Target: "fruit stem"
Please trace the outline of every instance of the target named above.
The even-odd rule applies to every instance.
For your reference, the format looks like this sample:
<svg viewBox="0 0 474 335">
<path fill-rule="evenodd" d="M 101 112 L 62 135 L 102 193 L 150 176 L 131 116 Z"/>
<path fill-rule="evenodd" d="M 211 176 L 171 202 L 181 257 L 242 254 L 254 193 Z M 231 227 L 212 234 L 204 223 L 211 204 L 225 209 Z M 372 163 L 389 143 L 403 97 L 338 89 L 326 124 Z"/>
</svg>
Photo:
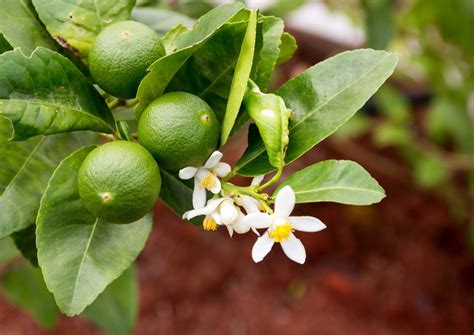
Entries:
<svg viewBox="0 0 474 335">
<path fill-rule="evenodd" d="M 256 191 L 260 191 L 266 188 L 271 186 L 277 182 L 280 178 L 282 174 L 283 170 L 283 167 L 279 167 L 277 170 L 276 174 L 266 183 L 256 188 Z"/>
</svg>

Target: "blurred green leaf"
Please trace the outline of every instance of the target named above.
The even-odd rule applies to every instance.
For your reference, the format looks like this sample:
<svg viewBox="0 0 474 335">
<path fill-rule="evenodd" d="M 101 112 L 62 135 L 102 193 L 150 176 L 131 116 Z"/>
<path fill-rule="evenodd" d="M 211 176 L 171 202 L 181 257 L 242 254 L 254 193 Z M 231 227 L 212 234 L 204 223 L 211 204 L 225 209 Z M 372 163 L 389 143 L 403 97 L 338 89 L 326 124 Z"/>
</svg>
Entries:
<svg viewBox="0 0 474 335">
<path fill-rule="evenodd" d="M 398 90 L 386 85 L 380 89 L 374 97 L 375 102 L 376 102 L 381 113 L 386 116 L 392 121 L 396 123 L 401 124 L 410 121 L 412 116 L 411 113 L 411 107 L 406 97 Z"/>
<path fill-rule="evenodd" d="M 91 130 L 109 133 L 113 132 L 113 118 L 103 99 L 87 79 L 73 64 L 70 60 L 51 50 L 43 48 L 37 48 L 30 57 L 25 57 L 19 49 L 0 54 L 0 114 L 10 119 L 14 127 L 13 140 L 23 140 L 42 134 L 46 135 L 81 130 Z"/>
<path fill-rule="evenodd" d="M 29 55 L 39 46 L 56 50 L 57 46 L 48 33 L 38 18 L 30 0 L 0 0 L 0 31 L 12 47 L 20 47 L 25 55 Z"/>
<path fill-rule="evenodd" d="M 114 335 L 125 335 L 130 333 L 133 329 L 135 325 L 138 309 L 138 285 L 134 268 L 133 266 L 124 271 L 122 275 L 112 282 L 98 297 L 92 304 L 85 309 L 82 315 L 87 319 Z"/>
<path fill-rule="evenodd" d="M 135 7 L 132 12 L 132 19 L 143 23 L 149 26 L 161 35 L 165 34 L 171 29 L 177 25 L 181 25 L 187 28 L 191 28 L 196 21 L 188 16 L 182 14 L 168 9 L 160 8 Z"/>
<path fill-rule="evenodd" d="M 104 289 L 130 266 L 144 246 L 152 227 L 152 219 L 149 215 L 131 224 L 112 224 L 95 218 L 87 210 L 80 199 L 77 180 L 78 171 L 84 159 L 95 146 L 89 146 L 81 149 L 64 159 L 55 171 L 42 198 L 37 220 L 37 238 L 38 260 L 49 290 L 54 294 L 56 302 L 62 312 L 69 316 L 77 315 L 93 302 Z"/>
<path fill-rule="evenodd" d="M 412 146 L 413 136 L 410 132 L 409 128 L 394 124 L 389 123 L 380 124 L 373 129 L 373 138 L 376 145 L 380 147 L 395 146 L 395 147 L 404 146 Z"/>
<path fill-rule="evenodd" d="M 450 176 L 449 168 L 446 163 L 442 158 L 435 154 L 424 154 L 414 161 L 414 170 L 413 172 L 416 183 L 420 186 L 426 188 L 438 187 L 441 186 L 447 182 Z"/>
<path fill-rule="evenodd" d="M 287 164 L 295 160 L 314 146 L 334 132 L 360 109 L 363 105 L 378 89 L 392 73 L 397 61 L 397 56 L 392 53 L 367 49 L 361 49 L 342 53 L 315 65 L 289 81 L 275 92 L 285 100 L 286 106 L 294 112 L 290 119 L 289 134 L 290 138 L 285 160 Z M 274 169 L 269 162 L 262 141 L 258 144 L 252 144 L 237 163 L 235 169 L 240 175 L 257 175 L 270 172 Z"/>
<path fill-rule="evenodd" d="M 365 9 L 366 19 L 366 25 L 367 37 L 366 46 L 375 49 L 386 49 L 395 34 L 396 27 L 395 26 L 395 18 L 392 6 L 393 0 L 363 0 L 363 4 Z"/>
<path fill-rule="evenodd" d="M 17 257 L 21 255 L 20 254 L 13 241 L 10 237 L 5 237 L 7 238 L 0 239 L 0 264 L 8 263 Z"/>
<path fill-rule="evenodd" d="M 222 123 L 221 138 L 221 146 L 225 144 L 233 128 L 239 112 L 247 87 L 248 82 L 252 68 L 255 47 L 256 35 L 257 13 L 256 11 L 251 11 L 247 27 L 239 54 L 232 80 L 224 118 Z"/>
<path fill-rule="evenodd" d="M 136 0 L 32 0 L 41 20 L 45 25 L 50 34 L 71 46 L 73 50 L 79 51 L 81 57 L 87 57 L 92 43 L 98 33 L 112 23 L 129 19 L 132 8 Z"/>
<path fill-rule="evenodd" d="M 270 8 L 265 11 L 265 14 L 270 15 L 272 15 L 278 17 L 285 17 L 295 10 L 302 6 L 305 2 L 305 0 L 290 0 L 292 1 L 284 0 L 277 0 Z"/>
<path fill-rule="evenodd" d="M 36 227 L 35 223 L 25 228 L 12 234 L 11 236 L 17 248 L 21 253 L 34 267 L 38 267 L 37 253 L 36 242 L 36 235 L 35 233 Z"/>
<path fill-rule="evenodd" d="M 287 185 L 291 186 L 296 196 L 296 203 L 319 202 L 334 202 L 352 205 L 368 205 L 379 202 L 385 197 L 385 192 L 375 179 L 371 177 L 367 171 L 357 163 L 351 161 L 337 160 L 327 160 L 307 167 L 295 173 L 287 178 L 277 189 L 274 193 L 274 197 L 282 187 Z"/>
<path fill-rule="evenodd" d="M 28 312 L 43 328 L 54 328 L 58 319 L 58 311 L 52 295 L 47 289 L 42 276 L 40 269 L 32 267 L 29 263 L 23 263 L 8 271 L 1 279 L 2 288 L 4 294 L 9 301 Z"/>
</svg>

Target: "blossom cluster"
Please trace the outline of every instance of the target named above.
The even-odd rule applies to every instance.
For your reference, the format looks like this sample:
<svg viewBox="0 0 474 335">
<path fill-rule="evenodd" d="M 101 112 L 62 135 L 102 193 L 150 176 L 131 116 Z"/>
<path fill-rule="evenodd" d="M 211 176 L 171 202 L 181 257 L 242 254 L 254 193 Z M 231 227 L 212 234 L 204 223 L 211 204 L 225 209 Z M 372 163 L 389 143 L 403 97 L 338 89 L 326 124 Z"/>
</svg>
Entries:
<svg viewBox="0 0 474 335">
<path fill-rule="evenodd" d="M 313 232 L 320 231 L 326 227 L 319 219 L 309 216 L 291 216 L 296 202 L 294 190 L 288 185 L 280 189 L 275 198 L 273 211 L 268 205 L 266 200 L 247 194 L 242 193 L 246 188 L 239 187 L 239 192 L 227 192 L 223 187 L 226 181 L 221 180 L 231 172 L 231 168 L 229 164 L 221 162 L 223 155 L 220 151 L 215 151 L 202 167 L 187 167 L 180 170 L 179 175 L 180 179 L 189 179 L 194 178 L 193 201 L 193 209 L 184 213 L 183 218 L 189 220 L 199 216 L 205 216 L 203 223 L 204 230 L 215 231 L 220 226 L 225 226 L 232 238 L 234 233 L 242 234 L 252 231 L 258 236 L 252 250 L 252 257 L 255 262 L 261 262 L 270 251 L 275 243 L 279 243 L 287 257 L 298 263 L 303 264 L 306 259 L 306 252 L 301 240 L 294 235 L 294 231 Z M 254 190 L 263 182 L 264 176 L 256 176 L 248 188 L 251 192 L 247 193 L 258 195 Z M 214 195 L 211 199 L 207 200 L 207 190 Z M 262 234 L 258 233 L 260 228 L 265 230 Z"/>
</svg>

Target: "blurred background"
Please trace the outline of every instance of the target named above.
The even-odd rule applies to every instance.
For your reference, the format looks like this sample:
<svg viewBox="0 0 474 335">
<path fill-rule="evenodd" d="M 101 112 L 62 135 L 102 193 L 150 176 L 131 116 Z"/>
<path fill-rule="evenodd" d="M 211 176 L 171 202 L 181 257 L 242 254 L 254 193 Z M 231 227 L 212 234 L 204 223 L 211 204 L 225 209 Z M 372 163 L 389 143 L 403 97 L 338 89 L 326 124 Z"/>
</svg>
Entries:
<svg viewBox="0 0 474 335">
<path fill-rule="evenodd" d="M 136 334 L 421 334 L 473 334 L 474 327 L 474 0 L 312 0 L 248 0 L 246 6 L 260 9 L 265 15 L 276 15 L 285 18 L 286 28 L 297 40 L 298 50 L 293 59 L 279 68 L 273 80 L 274 88 L 314 64 L 344 50 L 366 47 L 391 50 L 399 54 L 399 63 L 394 75 L 350 122 L 287 169 L 286 174 L 324 159 L 351 159 L 363 165 L 385 188 L 388 197 L 381 203 L 367 208 L 324 203 L 298 206 L 297 213 L 319 217 L 329 227 L 319 234 L 299 234 L 309 254 L 305 266 L 291 263 L 277 247 L 261 264 L 253 264 L 250 253 L 255 237 L 250 234 L 229 239 L 225 229 L 211 234 L 182 221 L 161 203 L 156 206 L 154 231 L 137 263 L 137 273 L 140 284 L 140 299 Z M 133 19 L 147 23 L 162 34 L 179 22 L 191 27 L 195 19 L 223 1 L 166 1 L 138 0 Z M 56 330 L 43 330 L 28 315 L 15 307 L 11 297 L 0 296 L 0 319 L 2 334 L 99 334 L 103 333 L 83 319 L 62 317 Z M 224 147 L 224 158 L 235 163 L 245 148 L 246 135 L 245 131 Z"/>
</svg>

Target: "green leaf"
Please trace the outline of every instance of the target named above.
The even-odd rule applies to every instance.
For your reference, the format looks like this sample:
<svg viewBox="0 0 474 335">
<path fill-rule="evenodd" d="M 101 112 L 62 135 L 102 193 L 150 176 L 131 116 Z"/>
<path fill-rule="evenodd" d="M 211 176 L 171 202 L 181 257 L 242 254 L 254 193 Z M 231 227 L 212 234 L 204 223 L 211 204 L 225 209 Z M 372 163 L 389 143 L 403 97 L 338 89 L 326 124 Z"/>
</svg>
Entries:
<svg viewBox="0 0 474 335">
<path fill-rule="evenodd" d="M 161 35 L 166 34 L 169 30 L 178 25 L 180 25 L 186 28 L 191 28 L 195 22 L 195 20 L 187 16 L 172 10 L 160 8 L 135 7 L 132 12 L 132 19 L 143 23 L 149 26 Z"/>
<path fill-rule="evenodd" d="M 48 33 L 38 18 L 30 0 L 0 0 L 0 32 L 2 32 L 9 44 L 15 48 L 20 47 L 25 54 L 29 55 L 39 46 L 52 49 L 57 49 L 57 46 Z"/>
<path fill-rule="evenodd" d="M 290 59 L 296 51 L 298 47 L 296 41 L 296 40 L 292 35 L 287 32 L 284 32 L 281 37 L 280 50 L 280 52 L 277 60 L 277 64 L 281 64 L 284 63 Z"/>
<path fill-rule="evenodd" d="M 342 160 L 328 160 L 310 166 L 289 176 L 277 189 L 274 193 L 275 196 L 282 187 L 287 185 L 291 186 L 296 196 L 296 203 L 321 202 L 334 202 L 353 205 L 368 205 L 379 202 L 385 197 L 385 193 L 383 189 L 378 183 L 365 169 L 355 162 Z"/>
<path fill-rule="evenodd" d="M 293 111 L 290 121 L 289 130 L 289 143 L 285 159 L 287 164 L 295 160 L 330 135 L 355 114 L 393 72 L 397 61 L 397 56 L 392 53 L 367 49 L 361 49 L 342 53 L 317 64 L 286 83 L 275 93 L 283 98 L 287 107 Z M 250 146 L 236 165 L 237 172 L 242 175 L 257 175 L 267 173 L 273 170 L 265 151 L 265 147 L 261 144 Z"/>
<path fill-rule="evenodd" d="M 33 224 L 25 228 L 12 234 L 11 236 L 17 248 L 21 253 L 33 266 L 38 267 L 37 253 L 36 242 L 36 233 L 35 235 L 36 226 Z"/>
<path fill-rule="evenodd" d="M 5 38 L 3 34 L 0 33 L 0 54 L 7 51 L 12 50 L 12 46 L 9 43 Z"/>
<path fill-rule="evenodd" d="M 254 9 L 250 14 L 248 24 L 239 55 L 232 80 L 229 96 L 224 119 L 222 124 L 221 139 L 221 146 L 226 143 L 237 118 L 244 95 L 247 89 L 247 85 L 252 68 L 255 47 L 256 35 L 257 12 Z"/>
<path fill-rule="evenodd" d="M 42 276 L 40 269 L 33 267 L 27 263 L 23 263 L 8 272 L 2 277 L 1 281 L 3 292 L 8 300 L 19 307 L 26 310 L 42 327 L 48 328 L 52 328 L 56 325 L 58 318 L 58 310 L 55 304 L 53 297 L 47 289 Z"/>
<path fill-rule="evenodd" d="M 56 38 L 68 44 L 73 50 L 78 51 L 82 57 L 87 57 L 92 43 L 98 33 L 112 23 L 129 19 L 131 11 L 135 3 L 135 0 L 72 0 L 32 0 L 32 1 L 41 20 L 45 25 L 49 33 Z"/>
<path fill-rule="evenodd" d="M 110 333 L 116 335 L 125 335 L 130 333 L 134 328 L 136 320 L 138 308 L 138 285 L 134 268 L 133 266 L 124 271 L 122 275 L 112 282 L 98 297 L 90 306 L 86 308 L 82 314 L 85 318 L 96 324 Z"/>
<path fill-rule="evenodd" d="M 37 48 L 30 57 L 25 57 L 19 49 L 0 54 L 0 113 L 12 121 L 14 128 L 13 140 L 23 140 L 41 134 L 46 135 L 81 130 L 90 130 L 109 133 L 113 132 L 113 118 L 103 99 L 86 78 L 73 64 L 70 60 L 55 52 L 44 48 Z"/>
<path fill-rule="evenodd" d="M 165 49 L 167 55 L 172 53 L 177 49 L 176 42 L 177 37 L 187 32 L 188 30 L 184 25 L 178 24 L 166 33 L 161 40 Z"/>
<path fill-rule="evenodd" d="M 234 3 L 221 6 L 209 12 L 199 19 L 194 29 L 184 34 L 180 35 L 176 41 L 177 51 L 158 60 L 149 67 L 149 72 L 142 81 L 137 92 L 137 96 L 139 103 L 136 109 L 137 120 L 145 108 L 156 98 L 163 94 L 168 85 L 176 74 L 192 55 L 200 49 L 210 38 L 216 34 L 225 23 L 239 12 L 243 7 L 241 3 Z M 200 71 L 194 70 L 193 76 Z M 235 41 L 227 41 L 227 45 L 231 42 L 235 44 Z M 226 51 L 225 46 L 221 49 Z M 187 80 L 193 79 L 188 76 Z"/>
<path fill-rule="evenodd" d="M 247 92 L 244 99 L 244 105 L 251 118 L 257 126 L 261 137 L 264 143 L 270 164 L 275 167 L 280 168 L 285 165 L 284 159 L 285 155 L 285 151 L 288 144 L 288 120 L 290 115 L 290 111 L 286 107 L 282 98 L 274 94 L 268 94 L 262 93 L 252 82 L 252 89 Z"/>
<path fill-rule="evenodd" d="M 392 8 L 393 0 L 363 0 L 362 2 L 365 10 L 366 18 L 365 26 L 366 24 L 367 38 L 366 45 L 371 48 L 378 49 L 385 49 L 393 38 L 396 31 L 394 11 Z"/>
<path fill-rule="evenodd" d="M 272 75 L 274 71 L 280 53 L 280 49 L 279 47 L 281 42 L 284 26 L 283 20 L 275 17 L 263 17 L 261 20 L 261 46 L 259 51 L 256 55 L 252 78 L 262 91 L 266 92 Z"/>
<path fill-rule="evenodd" d="M 39 206 L 41 197 L 54 170 L 61 160 L 78 147 L 78 140 L 69 134 L 64 134 L 45 137 L 39 137 L 23 142 L 12 142 L 7 140 L 10 132 L 9 122 L 5 119 L 0 117 L 0 157 L 2 157 L 2 165 L 0 171 L 0 239 L 28 226 L 34 224 Z"/>
<path fill-rule="evenodd" d="M 84 206 L 79 195 L 77 179 L 78 171 L 84 159 L 95 146 L 88 146 L 77 151 L 62 161 L 52 176 L 42 200 L 37 220 L 37 236 L 38 258 L 48 289 L 52 292 L 61 311 L 70 316 L 81 313 L 87 306 L 91 304 L 104 289 L 130 266 L 144 246 L 152 227 L 152 218 L 148 215 L 132 224 L 113 224 L 97 219 L 90 214 Z"/>
<path fill-rule="evenodd" d="M 20 254 L 16 247 L 14 242 L 13 241 L 10 237 L 5 237 L 7 238 L 0 239 L 0 264 L 8 263 L 9 262 L 13 261 L 16 257 L 20 256 Z"/>
</svg>

